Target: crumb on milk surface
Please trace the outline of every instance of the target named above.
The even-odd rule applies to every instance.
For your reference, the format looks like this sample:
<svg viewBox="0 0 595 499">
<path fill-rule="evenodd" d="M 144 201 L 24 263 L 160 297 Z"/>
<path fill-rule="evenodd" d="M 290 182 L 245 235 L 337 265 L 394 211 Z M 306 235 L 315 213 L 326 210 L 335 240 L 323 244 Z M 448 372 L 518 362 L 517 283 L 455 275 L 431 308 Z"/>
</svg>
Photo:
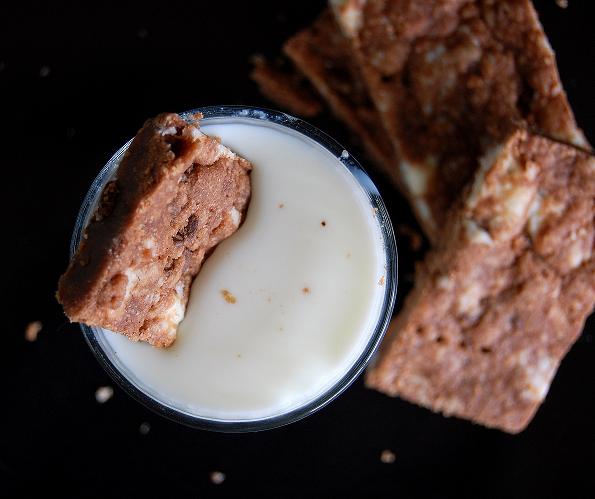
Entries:
<svg viewBox="0 0 595 499">
<path fill-rule="evenodd" d="M 229 290 L 225 289 L 223 289 L 222 291 L 221 289 L 221 294 L 226 302 L 230 304 L 235 304 L 237 301 L 236 297 Z"/>
</svg>

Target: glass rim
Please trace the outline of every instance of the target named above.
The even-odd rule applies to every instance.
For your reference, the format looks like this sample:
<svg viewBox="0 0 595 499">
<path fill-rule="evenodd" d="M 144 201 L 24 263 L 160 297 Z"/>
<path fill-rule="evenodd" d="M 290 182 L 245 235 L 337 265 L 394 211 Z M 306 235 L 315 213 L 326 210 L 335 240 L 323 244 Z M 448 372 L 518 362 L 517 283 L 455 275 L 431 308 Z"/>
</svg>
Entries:
<svg viewBox="0 0 595 499">
<path fill-rule="evenodd" d="M 338 142 L 314 126 L 300 119 L 282 112 L 260 107 L 228 105 L 196 108 L 179 114 L 184 120 L 193 121 L 195 113 L 202 113 L 201 124 L 216 119 L 231 119 L 245 121 L 264 121 L 282 126 L 306 136 L 331 153 L 348 171 L 363 190 L 376 214 L 376 218 L 383 245 L 386 266 L 383 299 L 371 335 L 358 357 L 344 374 L 315 398 L 304 404 L 277 415 L 245 420 L 229 420 L 200 416 L 183 410 L 155 397 L 135 384 L 119 369 L 98 339 L 98 334 L 102 334 L 103 328 L 80 324 L 85 340 L 99 363 L 116 383 L 130 396 L 152 411 L 173 421 L 194 428 L 229 433 L 251 432 L 277 428 L 300 420 L 320 410 L 338 397 L 360 376 L 379 346 L 388 327 L 396 299 L 398 258 L 395 236 L 390 218 L 379 191 L 358 161 Z M 130 139 L 111 157 L 91 184 L 78 213 L 70 245 L 70 258 L 76 252 L 85 228 L 103 188 L 119 164 L 133 139 Z"/>
</svg>

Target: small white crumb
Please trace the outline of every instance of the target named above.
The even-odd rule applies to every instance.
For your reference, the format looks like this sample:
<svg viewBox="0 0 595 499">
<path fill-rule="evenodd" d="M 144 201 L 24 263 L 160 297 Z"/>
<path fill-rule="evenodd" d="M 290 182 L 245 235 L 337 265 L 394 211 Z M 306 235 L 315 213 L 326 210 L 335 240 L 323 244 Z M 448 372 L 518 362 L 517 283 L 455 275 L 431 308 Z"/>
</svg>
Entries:
<svg viewBox="0 0 595 499">
<path fill-rule="evenodd" d="M 390 464 L 394 463 L 396 458 L 395 454 L 391 451 L 387 449 L 383 450 L 380 456 L 380 459 L 382 463 L 386 464 Z"/>
<path fill-rule="evenodd" d="M 345 159 L 349 158 L 349 153 L 345 150 L 343 150 L 341 154 L 341 158 L 344 159 Z"/>
<path fill-rule="evenodd" d="M 50 68 L 47 66 L 42 66 L 40 69 L 39 73 L 40 77 L 45 77 L 49 76 L 50 72 Z"/>
<path fill-rule="evenodd" d="M 25 339 L 30 342 L 34 342 L 37 338 L 39 333 L 42 329 L 42 323 L 39 321 L 33 321 L 28 324 L 25 329 Z"/>
<path fill-rule="evenodd" d="M 150 432 L 151 428 L 151 427 L 150 423 L 146 422 L 142 422 L 144 423 L 141 423 L 138 429 L 139 433 L 142 435 L 146 435 Z"/>
<path fill-rule="evenodd" d="M 568 7 L 568 0 L 556 0 L 556 4 L 561 8 L 564 9 Z"/>
<path fill-rule="evenodd" d="M 95 393 L 95 398 L 98 403 L 102 404 L 106 403 L 109 399 L 111 399 L 114 393 L 113 387 L 109 386 L 104 386 L 97 388 L 97 389 Z"/>
<path fill-rule="evenodd" d="M 225 480 L 227 476 L 223 473 L 219 471 L 214 471 L 209 474 L 210 479 L 213 484 L 218 485 L 222 484 Z"/>
</svg>

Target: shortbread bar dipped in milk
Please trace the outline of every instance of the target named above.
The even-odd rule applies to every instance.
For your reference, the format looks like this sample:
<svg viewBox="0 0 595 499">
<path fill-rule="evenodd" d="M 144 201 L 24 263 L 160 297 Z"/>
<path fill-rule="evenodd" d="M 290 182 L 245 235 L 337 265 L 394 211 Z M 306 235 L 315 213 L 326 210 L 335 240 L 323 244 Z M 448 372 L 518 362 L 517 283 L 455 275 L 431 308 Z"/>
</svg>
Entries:
<svg viewBox="0 0 595 499">
<path fill-rule="evenodd" d="M 159 347 L 167 347 L 174 342 L 178 325 L 183 318 L 192 281 L 200 269 L 205 259 L 220 242 L 234 233 L 243 221 L 250 198 L 250 162 L 233 153 L 216 139 L 202 133 L 198 127 L 199 114 L 194 123 L 187 122 L 175 114 L 163 114 L 147 121 L 131 143 L 113 179 L 105 187 L 98 205 L 86 228 L 82 241 L 67 270 L 60 280 L 57 297 L 71 321 L 104 328 L 126 335 L 130 340 L 142 340 Z"/>
</svg>

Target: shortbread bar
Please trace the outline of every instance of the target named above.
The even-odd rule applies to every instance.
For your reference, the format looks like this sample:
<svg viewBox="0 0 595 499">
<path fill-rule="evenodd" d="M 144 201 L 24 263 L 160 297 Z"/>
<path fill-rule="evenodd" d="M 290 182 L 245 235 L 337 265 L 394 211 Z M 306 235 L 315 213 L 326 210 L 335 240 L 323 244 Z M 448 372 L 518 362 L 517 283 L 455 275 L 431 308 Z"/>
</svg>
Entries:
<svg viewBox="0 0 595 499">
<path fill-rule="evenodd" d="M 436 241 L 449 207 L 478 167 L 477 159 L 488 149 L 503 141 L 511 130 L 511 123 L 524 124 L 549 137 L 587 148 L 588 144 L 576 124 L 558 74 L 555 58 L 530 0 L 332 0 L 333 11 L 344 34 L 349 40 L 352 52 L 394 148 L 399 162 L 396 173 L 424 230 L 432 241 Z"/>
<path fill-rule="evenodd" d="M 104 188 L 99 204 L 85 231 L 83 239 L 66 272 L 60 279 L 57 297 L 71 321 L 106 328 L 125 335 L 135 341 L 142 340 L 159 347 L 168 347 L 175 339 L 177 326 L 184 316 L 191 283 L 205 259 L 218 243 L 235 232 L 243 220 L 249 202 L 251 164 L 199 130 L 198 123 L 188 123 L 175 114 L 162 114 L 145 123 L 132 142 L 120 164 L 115 177 Z"/>
<path fill-rule="evenodd" d="M 518 130 L 503 145 L 491 149 L 481 160 L 479 169 L 467 192 L 449 214 L 443 236 L 417 269 L 414 289 L 405 302 L 404 308 L 391 325 L 376 361 L 367 374 L 367 385 L 392 396 L 398 396 L 431 409 L 515 433 L 524 429 L 544 399 L 560 362 L 579 335 L 595 303 L 595 157 L 579 149 Z"/>
</svg>

